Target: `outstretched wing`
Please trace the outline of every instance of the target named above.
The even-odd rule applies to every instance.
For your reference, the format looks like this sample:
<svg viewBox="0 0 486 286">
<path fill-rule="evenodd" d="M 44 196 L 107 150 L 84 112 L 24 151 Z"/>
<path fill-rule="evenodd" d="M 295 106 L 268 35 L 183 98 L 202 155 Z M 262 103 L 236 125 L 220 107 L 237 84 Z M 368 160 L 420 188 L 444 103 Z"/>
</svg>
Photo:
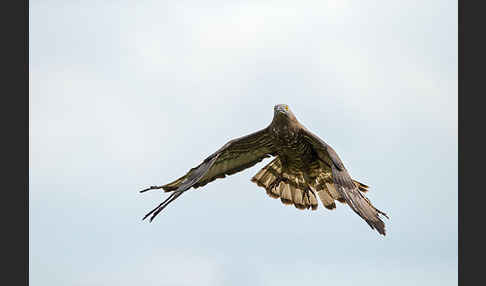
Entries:
<svg viewBox="0 0 486 286">
<path fill-rule="evenodd" d="M 350 176 L 336 152 L 320 138 L 308 130 L 304 128 L 301 131 L 303 136 L 307 142 L 311 144 L 319 159 L 325 166 L 323 172 L 331 173 L 333 186 L 330 191 L 338 192 L 334 195 L 343 198 L 346 203 L 350 206 L 352 210 L 360 216 L 369 224 L 372 229 L 376 229 L 380 234 L 385 235 L 385 224 L 378 215 L 382 215 L 388 218 L 386 214 L 373 206 L 360 190 L 360 188 L 365 189 L 366 186 L 354 181 Z"/>
<path fill-rule="evenodd" d="M 163 189 L 167 192 L 174 192 L 170 197 L 151 212 L 147 214 L 145 218 L 152 213 L 151 222 L 155 216 L 172 201 L 185 191 L 192 187 L 196 188 L 202 186 L 219 178 L 223 178 L 227 175 L 230 175 L 250 167 L 270 156 L 275 150 L 272 139 L 266 128 L 245 136 L 231 140 L 218 150 L 206 158 L 202 163 L 188 171 L 185 175 L 170 183 L 162 186 L 153 186 L 147 189 L 140 191 L 142 192 L 154 189 Z"/>
<path fill-rule="evenodd" d="M 199 165 L 193 168 L 185 175 L 171 183 L 163 186 L 164 191 L 169 191 L 182 190 L 181 186 L 184 185 L 184 189 L 195 188 L 206 185 L 208 183 L 213 181 L 218 178 L 223 178 L 227 175 L 230 175 L 250 167 L 261 161 L 265 158 L 270 157 L 274 150 L 271 137 L 265 128 L 254 133 L 238 138 L 232 140 L 227 143 L 217 151 L 208 157 Z M 186 180 L 185 184 L 180 184 Z"/>
</svg>

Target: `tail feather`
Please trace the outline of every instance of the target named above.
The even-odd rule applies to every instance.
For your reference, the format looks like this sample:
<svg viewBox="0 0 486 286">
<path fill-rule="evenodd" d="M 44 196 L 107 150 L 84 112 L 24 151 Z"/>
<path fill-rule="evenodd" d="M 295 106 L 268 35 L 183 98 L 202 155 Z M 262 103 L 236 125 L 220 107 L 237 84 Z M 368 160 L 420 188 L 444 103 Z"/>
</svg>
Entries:
<svg viewBox="0 0 486 286">
<path fill-rule="evenodd" d="M 322 190 L 318 191 L 318 195 L 323 205 L 328 209 L 332 209 L 336 208 L 336 204 L 335 204 L 334 200 L 331 195 L 327 189 L 320 189 Z"/>
<path fill-rule="evenodd" d="M 252 177 L 251 181 L 264 188 L 269 196 L 276 199 L 280 198 L 281 202 L 286 205 L 293 205 L 299 209 L 309 209 L 316 210 L 318 205 L 315 193 L 305 181 L 303 173 L 291 173 L 287 170 L 283 168 L 279 157 L 277 157 L 263 168 L 256 174 Z"/>
<path fill-rule="evenodd" d="M 279 188 L 281 191 L 281 202 L 286 205 L 290 205 L 294 203 L 293 202 L 290 187 L 289 185 L 284 183 L 285 182 L 281 182 L 279 186 Z"/>
<path fill-rule="evenodd" d="M 341 193 L 336 189 L 330 172 L 320 172 L 312 179 L 305 179 L 303 172 L 291 171 L 283 167 L 282 163 L 279 157 L 277 157 L 264 167 L 252 177 L 251 181 L 264 188 L 269 196 L 276 199 L 280 198 L 281 202 L 286 205 L 293 205 L 299 209 L 310 209 L 314 210 L 318 208 L 317 196 L 324 207 L 331 210 L 335 209 L 336 205 L 335 201 L 346 204 L 346 200 Z M 368 191 L 369 186 L 354 180 L 353 181 L 357 188 L 362 192 Z"/>
</svg>

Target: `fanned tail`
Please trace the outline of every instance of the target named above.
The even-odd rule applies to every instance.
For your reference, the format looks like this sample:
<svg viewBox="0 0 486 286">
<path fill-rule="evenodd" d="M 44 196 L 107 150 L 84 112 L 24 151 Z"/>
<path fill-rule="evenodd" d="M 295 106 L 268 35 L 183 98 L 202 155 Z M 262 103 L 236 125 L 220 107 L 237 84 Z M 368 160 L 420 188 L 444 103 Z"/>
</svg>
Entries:
<svg viewBox="0 0 486 286">
<path fill-rule="evenodd" d="M 269 196 L 273 198 L 280 198 L 281 202 L 286 205 L 293 205 L 300 210 L 308 209 L 317 210 L 318 204 L 315 194 L 306 181 L 302 172 L 291 172 L 288 170 L 283 168 L 279 157 L 277 157 L 267 165 L 259 171 L 256 175 L 252 177 L 251 181 L 264 188 Z"/>
</svg>

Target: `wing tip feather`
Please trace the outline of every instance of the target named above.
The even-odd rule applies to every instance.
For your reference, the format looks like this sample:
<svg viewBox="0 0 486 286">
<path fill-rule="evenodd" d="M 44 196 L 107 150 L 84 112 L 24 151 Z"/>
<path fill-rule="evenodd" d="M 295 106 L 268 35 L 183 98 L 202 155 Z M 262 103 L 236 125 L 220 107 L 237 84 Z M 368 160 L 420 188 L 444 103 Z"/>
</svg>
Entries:
<svg viewBox="0 0 486 286">
<path fill-rule="evenodd" d="M 336 205 L 334 202 L 328 205 L 324 205 L 325 208 L 331 210 L 332 210 L 336 209 Z"/>
</svg>

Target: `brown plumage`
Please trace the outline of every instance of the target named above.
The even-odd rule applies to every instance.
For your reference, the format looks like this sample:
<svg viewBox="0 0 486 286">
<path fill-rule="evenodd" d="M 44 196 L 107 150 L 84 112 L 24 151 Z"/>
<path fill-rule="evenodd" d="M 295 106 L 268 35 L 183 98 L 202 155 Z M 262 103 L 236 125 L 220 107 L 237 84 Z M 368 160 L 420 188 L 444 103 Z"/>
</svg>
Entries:
<svg viewBox="0 0 486 286">
<path fill-rule="evenodd" d="M 198 188 L 218 178 L 222 178 L 250 167 L 268 157 L 276 157 L 250 180 L 265 189 L 269 196 L 276 199 L 280 198 L 282 204 L 293 205 L 299 209 L 306 209 L 317 210 L 319 199 L 324 207 L 331 210 L 336 208 L 336 201 L 349 205 L 351 209 L 367 222 L 372 229 L 376 229 L 380 234 L 385 235 L 385 225 L 379 216 L 382 215 L 388 218 L 386 214 L 374 207 L 369 200 L 362 194 L 370 188 L 364 184 L 352 179 L 335 151 L 322 140 L 300 124 L 286 104 L 275 105 L 273 119 L 269 126 L 257 132 L 230 141 L 180 178 L 168 184 L 161 186 L 153 186 L 140 192 L 156 189 L 162 189 L 167 192 L 173 192 L 170 196 L 153 210 L 145 215 L 144 219 L 151 215 L 150 222 L 169 204 L 190 188 Z"/>
</svg>

